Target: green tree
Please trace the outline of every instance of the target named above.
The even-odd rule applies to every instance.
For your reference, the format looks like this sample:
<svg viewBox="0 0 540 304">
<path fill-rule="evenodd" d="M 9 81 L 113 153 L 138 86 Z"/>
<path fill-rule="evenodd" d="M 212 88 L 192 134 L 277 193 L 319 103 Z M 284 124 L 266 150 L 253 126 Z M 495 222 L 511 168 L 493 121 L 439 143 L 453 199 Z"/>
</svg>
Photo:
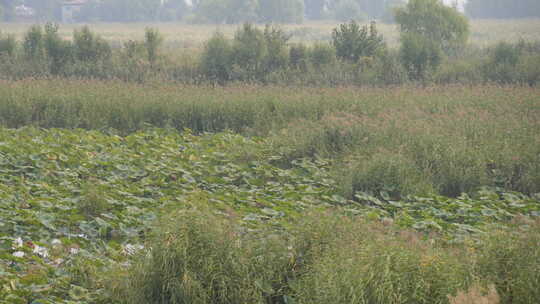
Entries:
<svg viewBox="0 0 540 304">
<path fill-rule="evenodd" d="M 468 40 L 469 34 L 469 24 L 467 18 L 455 9 L 444 5 L 441 0 L 410 0 L 406 6 L 401 8 L 397 8 L 395 14 L 395 18 L 400 27 L 401 34 L 413 33 L 431 41 L 440 47 L 443 51 L 449 51 L 464 46 Z"/>
<path fill-rule="evenodd" d="M 395 12 L 395 19 L 400 26 L 401 36 L 401 41 L 400 56 L 403 64 L 412 79 L 421 80 L 425 80 L 430 71 L 435 71 L 440 64 L 443 53 L 448 53 L 460 49 L 466 44 L 469 34 L 469 27 L 468 20 L 454 8 L 445 6 L 440 0 L 410 0 L 406 6 L 401 8 L 397 8 Z"/>
<path fill-rule="evenodd" d="M 73 34 L 73 38 L 74 54 L 76 59 L 82 62 L 93 63 L 97 63 L 109 59 L 112 53 L 111 49 L 108 43 L 103 39 L 95 34 L 85 25 L 81 30 L 75 30 Z"/>
<path fill-rule="evenodd" d="M 385 48 L 385 44 L 382 35 L 379 34 L 376 28 L 376 25 L 373 21 L 368 28 L 368 26 L 360 26 L 356 21 L 352 21 L 349 23 L 341 24 L 339 28 L 335 28 L 332 33 L 332 41 L 335 48 L 337 57 L 350 62 L 357 62 L 362 57 L 372 57 L 376 55 L 378 51 Z"/>
<path fill-rule="evenodd" d="M 242 78 L 248 78 L 248 80 L 256 79 L 263 67 L 263 63 L 268 51 L 265 37 L 262 31 L 251 24 L 245 23 L 235 34 L 233 45 L 233 63 L 241 69 Z"/>
<path fill-rule="evenodd" d="M 52 74 L 59 74 L 63 69 L 72 59 L 72 46 L 70 42 L 62 39 L 58 33 L 58 25 L 51 23 L 47 23 L 44 28 L 44 46 L 49 62 L 49 69 Z"/>
<path fill-rule="evenodd" d="M 232 47 L 230 42 L 221 32 L 216 32 L 211 39 L 206 42 L 201 58 L 201 70 L 207 79 L 222 84 L 229 80 L 232 67 Z"/>
</svg>

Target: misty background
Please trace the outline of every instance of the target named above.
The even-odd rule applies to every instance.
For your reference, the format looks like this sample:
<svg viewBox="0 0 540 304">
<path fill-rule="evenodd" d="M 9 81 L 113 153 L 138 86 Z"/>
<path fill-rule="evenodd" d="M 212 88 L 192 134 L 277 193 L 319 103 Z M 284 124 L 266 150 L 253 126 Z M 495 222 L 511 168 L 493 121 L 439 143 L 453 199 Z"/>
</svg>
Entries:
<svg viewBox="0 0 540 304">
<path fill-rule="evenodd" d="M 360 21 L 377 19 L 386 22 L 393 22 L 393 8 L 404 5 L 405 0 L 63 0 L 0 0 L 0 22 L 44 22 L 49 21 L 67 23 L 110 22 L 176 22 L 218 24 L 234 24 L 246 22 L 265 23 L 301 23 L 307 20 L 332 20 L 347 21 L 352 19 Z M 453 6 L 473 18 L 521 18 L 540 17 L 540 0 L 444 0 L 445 5 Z"/>
</svg>

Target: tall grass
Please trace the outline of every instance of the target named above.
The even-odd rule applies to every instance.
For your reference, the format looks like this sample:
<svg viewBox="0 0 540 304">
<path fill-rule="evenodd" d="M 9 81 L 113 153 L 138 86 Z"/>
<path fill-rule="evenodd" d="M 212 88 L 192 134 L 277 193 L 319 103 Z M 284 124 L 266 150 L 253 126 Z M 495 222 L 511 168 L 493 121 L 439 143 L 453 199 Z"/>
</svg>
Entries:
<svg viewBox="0 0 540 304">
<path fill-rule="evenodd" d="M 159 84 L 145 86 L 115 82 L 57 80 L 51 81 L 26 80 L 17 82 L 3 82 L 0 88 L 0 125 L 11 128 L 32 125 L 47 128 L 77 128 L 111 130 L 126 134 L 150 125 L 180 129 L 188 128 L 197 133 L 230 130 L 248 135 L 264 136 L 289 160 L 305 157 L 323 157 L 337 160 L 335 170 L 342 182 L 343 193 L 351 197 L 358 191 L 385 191 L 396 196 L 424 193 L 438 193 L 453 196 L 472 191 L 482 186 L 495 186 L 527 193 L 540 192 L 540 104 L 538 88 L 523 87 L 465 86 L 418 88 L 410 87 L 378 89 L 335 88 L 331 89 L 248 86 L 244 85 L 219 88 L 163 85 Z"/>
<path fill-rule="evenodd" d="M 321 303 L 397 303 L 534 303 L 539 298 L 536 289 L 540 263 L 537 247 L 525 249 L 538 241 L 538 222 L 532 222 L 518 235 L 513 232 L 496 229 L 472 243 L 446 244 L 435 235 L 427 236 L 415 232 L 399 230 L 391 225 L 368 222 L 354 218 L 341 216 L 340 212 L 310 213 L 281 232 L 274 230 L 251 232 L 240 229 L 233 217 L 224 218 L 199 207 L 167 215 L 161 222 L 147 246 L 126 272 L 114 278 L 113 294 L 118 303 Z M 204 206 L 204 202 L 194 201 L 195 205 Z"/>
</svg>

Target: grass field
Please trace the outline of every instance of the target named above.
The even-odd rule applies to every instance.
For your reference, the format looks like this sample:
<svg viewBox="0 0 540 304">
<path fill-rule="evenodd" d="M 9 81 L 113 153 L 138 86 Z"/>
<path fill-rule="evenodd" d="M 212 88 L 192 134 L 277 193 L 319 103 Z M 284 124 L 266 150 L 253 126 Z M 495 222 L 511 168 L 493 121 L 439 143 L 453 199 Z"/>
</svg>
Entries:
<svg viewBox="0 0 540 304">
<path fill-rule="evenodd" d="M 163 35 L 168 46 L 174 48 L 199 49 L 211 36 L 216 30 L 222 32 L 228 37 L 232 37 L 239 25 L 194 25 L 178 23 L 158 23 L 154 24 L 138 23 L 133 24 L 103 23 L 89 24 L 93 30 L 109 41 L 117 44 L 130 40 L 142 40 L 145 27 L 153 27 L 158 29 Z M 521 19 L 517 20 L 471 20 L 471 34 L 470 43 L 482 47 L 489 46 L 501 41 L 516 42 L 522 39 L 528 41 L 540 41 L 539 27 L 540 29 L 540 19 Z M 330 21 L 326 22 L 310 22 L 298 25 L 283 25 L 284 30 L 293 35 L 291 42 L 304 42 L 311 43 L 317 41 L 329 41 L 331 37 L 331 32 L 339 23 Z M 378 28 L 390 46 L 397 46 L 399 37 L 397 25 L 379 24 Z M 17 23 L 0 23 L 0 31 L 7 33 L 13 33 L 20 39 L 31 24 Z M 60 35 L 68 40 L 72 37 L 73 30 L 83 25 L 62 25 L 60 29 Z"/>
<path fill-rule="evenodd" d="M 230 82 L 227 86 L 182 84 L 150 77 L 141 83 L 112 80 L 73 79 L 41 76 L 14 81 L 0 80 L 0 304 L 106 304 L 170 303 L 211 304 L 368 304 L 538 304 L 540 300 L 540 86 L 471 84 L 453 85 L 347 86 L 319 87 L 290 84 L 282 86 Z M 190 57 L 217 28 L 230 37 L 237 26 L 202 26 L 171 24 L 96 24 L 91 27 L 115 45 L 130 39 L 140 39 L 146 26 L 158 26 L 170 46 L 183 47 Z M 498 21 L 473 21 L 472 43 L 480 47 L 500 41 L 539 40 L 540 20 Z M 335 23 L 313 23 L 284 27 L 296 36 L 293 41 L 311 42 L 327 39 Z M 20 38 L 28 24 L 1 24 L 2 32 L 15 32 Z M 391 44 L 397 43 L 396 27 L 384 25 L 380 28 Z M 60 31 L 67 38 L 75 26 L 64 26 Z"/>
</svg>

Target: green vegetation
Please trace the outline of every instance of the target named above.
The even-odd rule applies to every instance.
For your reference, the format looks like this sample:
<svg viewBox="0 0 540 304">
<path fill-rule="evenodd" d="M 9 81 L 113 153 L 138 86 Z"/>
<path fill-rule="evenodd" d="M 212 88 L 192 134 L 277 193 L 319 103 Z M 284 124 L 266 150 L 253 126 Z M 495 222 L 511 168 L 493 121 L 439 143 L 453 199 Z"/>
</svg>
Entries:
<svg viewBox="0 0 540 304">
<path fill-rule="evenodd" d="M 58 76 L 70 78 L 111 79 L 140 82 L 174 82 L 186 84 L 216 84 L 225 85 L 232 82 L 284 85 L 331 86 L 381 86 L 413 83 L 430 84 L 482 84 L 489 82 L 508 84 L 524 84 L 535 86 L 540 80 L 540 65 L 538 59 L 539 43 L 522 41 L 511 45 L 520 52 L 515 52 L 517 63 L 508 64 L 499 56 L 493 56 L 493 47 L 480 48 L 464 44 L 468 33 L 468 27 L 462 16 L 450 8 L 428 5 L 426 9 L 441 10 L 439 18 L 408 13 L 406 8 L 399 10 L 398 19 L 402 25 L 401 45 L 399 49 L 388 47 L 376 24 L 362 26 L 354 21 L 339 25 L 327 34 L 332 43 L 320 42 L 309 45 L 297 42 L 293 43 L 295 36 L 282 28 L 268 25 L 263 28 L 247 23 L 237 29 L 232 39 L 221 33 L 216 33 L 201 48 L 178 53 L 178 49 L 167 48 L 163 34 L 153 27 L 147 27 L 142 40 L 128 40 L 115 46 L 86 27 L 75 29 L 71 39 L 62 38 L 59 27 L 50 23 L 43 26 L 33 26 L 25 33 L 21 43 L 11 35 L 0 37 L 0 78 L 11 79 Z M 422 25 L 417 29 L 410 20 L 422 20 Z"/>
<path fill-rule="evenodd" d="M 146 26 L 144 37 L 125 36 L 112 42 L 110 33 L 99 34 L 88 27 L 75 28 L 70 39 L 56 24 L 34 25 L 22 35 L 0 34 L 0 304 L 134 304 L 138 303 L 253 304 L 380 304 L 538 304 L 540 296 L 540 43 L 521 40 L 483 45 L 468 43 L 469 25 L 465 17 L 437 0 L 386 1 L 252 0 L 194 0 L 189 8 L 182 0 L 107 0 L 87 3 L 74 19 L 171 20 L 224 23 L 268 21 L 301 22 L 304 10 L 309 18 L 322 19 L 332 15 L 386 18 L 391 7 L 401 30 L 399 49 L 374 22 L 366 26 L 353 21 L 338 26 L 320 25 L 321 40 L 309 28 L 246 24 L 234 30 L 228 26 L 206 38 L 171 47 L 159 25 Z M 43 18 L 51 18 L 57 0 L 29 1 Z M 10 19 L 10 8 L 0 1 Z"/>
<path fill-rule="evenodd" d="M 152 128 L 123 137 L 94 131 L 50 129 L 42 130 L 26 127 L 15 130 L 1 129 L 0 134 L 1 209 L 0 245 L 3 250 L 0 256 L 0 295 L 5 303 L 23 303 L 35 301 L 46 303 L 186 303 L 284 303 L 292 300 L 302 303 L 326 303 L 330 298 L 342 303 L 360 303 L 371 300 L 403 302 L 405 298 L 417 303 L 446 303 L 448 297 L 475 284 L 482 286 L 493 284 L 504 303 L 535 303 L 540 263 L 538 247 L 539 223 L 531 219 L 540 216 L 539 199 L 496 189 L 483 189 L 472 198 L 464 195 L 456 199 L 438 197 L 410 197 L 400 201 L 380 199 L 359 192 L 355 201 L 339 196 L 339 184 L 332 178 L 330 163 L 321 159 L 300 159 L 285 163 L 286 156 L 269 141 L 225 133 L 196 136 L 188 132 Z"/>
<path fill-rule="evenodd" d="M 416 89 L 412 88 L 376 89 L 332 89 L 243 86 L 220 88 L 196 87 L 179 87 L 171 85 L 140 86 L 111 81 L 55 81 L 4 82 L 0 89 L 0 124 L 14 129 L 29 125 L 47 128 L 113 129 L 122 134 L 128 134 L 149 125 L 174 128 L 181 131 L 186 128 L 198 133 L 230 130 L 248 135 L 270 137 L 275 145 L 281 147 L 289 160 L 318 156 L 337 159 L 344 172 L 335 172 L 342 180 L 344 196 L 352 197 L 355 191 L 388 191 L 399 197 L 403 194 L 436 193 L 453 196 L 477 190 L 480 186 L 497 186 L 526 193 L 540 192 L 538 129 L 538 88 L 464 87 Z"/>
</svg>

